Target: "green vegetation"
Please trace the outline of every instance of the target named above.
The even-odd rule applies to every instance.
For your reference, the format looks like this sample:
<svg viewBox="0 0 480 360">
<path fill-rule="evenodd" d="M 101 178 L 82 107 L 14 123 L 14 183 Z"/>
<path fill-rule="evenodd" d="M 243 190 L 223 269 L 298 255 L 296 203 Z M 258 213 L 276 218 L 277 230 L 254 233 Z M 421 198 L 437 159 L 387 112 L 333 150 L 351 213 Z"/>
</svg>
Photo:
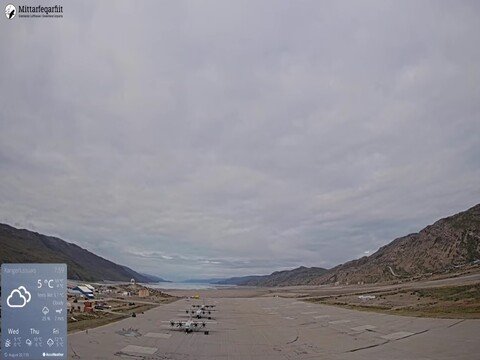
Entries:
<svg viewBox="0 0 480 360">
<path fill-rule="evenodd" d="M 429 288 L 371 293 L 376 295 L 376 299 L 367 303 L 359 302 L 357 295 L 349 295 L 331 296 L 306 299 L 307 301 L 329 305 L 339 306 L 362 311 L 373 311 L 396 315 L 426 317 L 453 318 L 480 318 L 480 283 L 469 285 Z"/>
<path fill-rule="evenodd" d="M 127 316 L 117 314 L 105 313 L 88 314 L 84 313 L 75 315 L 76 322 L 69 318 L 68 323 L 68 333 L 72 332 L 90 329 L 123 319 Z"/>
<path fill-rule="evenodd" d="M 477 248 L 479 243 L 474 237 L 467 234 L 466 237 L 467 262 L 471 262 L 479 258 L 480 258 L 480 256 L 479 252 Z"/>
<path fill-rule="evenodd" d="M 420 297 L 428 297 L 444 301 L 458 301 L 467 299 L 471 299 L 480 300 L 480 284 L 473 284 L 475 285 L 470 285 L 451 287 L 443 287 L 423 289 L 417 290 L 413 292 Z"/>
</svg>

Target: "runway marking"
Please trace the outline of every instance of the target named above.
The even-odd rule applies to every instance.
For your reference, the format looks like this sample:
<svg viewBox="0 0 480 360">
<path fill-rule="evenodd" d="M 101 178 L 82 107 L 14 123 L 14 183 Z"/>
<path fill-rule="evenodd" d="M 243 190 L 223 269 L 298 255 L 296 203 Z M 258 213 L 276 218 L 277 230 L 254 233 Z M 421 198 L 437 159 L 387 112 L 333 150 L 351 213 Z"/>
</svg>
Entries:
<svg viewBox="0 0 480 360">
<path fill-rule="evenodd" d="M 357 348 L 350 350 L 346 351 L 349 352 L 355 352 L 367 349 L 378 347 L 388 343 L 388 341 L 386 341 L 379 343 Z"/>
<path fill-rule="evenodd" d="M 464 319 L 457 321 L 454 323 L 447 326 L 447 328 L 450 328 L 465 321 L 467 319 Z"/>
<path fill-rule="evenodd" d="M 297 334 L 296 338 L 291 341 L 287 342 L 287 344 L 291 344 L 295 342 L 299 339 L 299 337 Z"/>
<path fill-rule="evenodd" d="M 138 329 L 134 329 L 131 327 L 127 329 L 123 328 L 120 330 L 116 331 L 117 334 L 120 335 L 128 337 L 140 337 L 141 335 L 138 331 Z"/>
<path fill-rule="evenodd" d="M 414 335 L 414 333 L 401 331 L 403 332 L 397 332 L 386 335 L 380 337 L 387 340 L 396 340 L 404 338 L 409 336 Z"/>
<path fill-rule="evenodd" d="M 152 333 L 150 332 L 146 334 L 143 336 L 155 338 L 160 338 L 167 339 L 171 337 L 171 334 L 161 333 Z"/>
<path fill-rule="evenodd" d="M 159 348 L 146 347 L 133 345 L 129 345 L 122 349 L 121 348 L 121 352 L 131 352 L 145 354 L 153 355 L 158 349 Z"/>
<path fill-rule="evenodd" d="M 351 330 L 358 331 L 372 330 L 376 328 L 376 326 L 370 325 L 362 325 L 364 326 L 360 326 L 351 328 Z"/>
<path fill-rule="evenodd" d="M 337 320 L 335 321 L 330 321 L 329 324 L 339 324 L 348 323 L 351 321 L 349 320 Z"/>
<path fill-rule="evenodd" d="M 318 319 L 330 317 L 330 315 L 317 315 L 319 316 L 314 316 L 314 319 Z"/>
<path fill-rule="evenodd" d="M 312 311 L 310 312 L 303 312 L 300 314 L 305 315 L 309 315 L 317 313 L 317 311 Z"/>
<path fill-rule="evenodd" d="M 285 317 L 285 319 L 289 320 L 293 320 L 296 318 L 292 317 Z"/>
</svg>

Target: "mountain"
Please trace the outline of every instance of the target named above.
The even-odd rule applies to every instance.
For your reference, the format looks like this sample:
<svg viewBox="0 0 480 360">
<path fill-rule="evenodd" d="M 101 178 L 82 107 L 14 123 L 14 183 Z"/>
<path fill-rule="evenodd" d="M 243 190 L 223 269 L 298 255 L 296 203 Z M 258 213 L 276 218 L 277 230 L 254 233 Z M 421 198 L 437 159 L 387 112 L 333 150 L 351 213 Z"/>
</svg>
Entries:
<svg viewBox="0 0 480 360">
<path fill-rule="evenodd" d="M 291 270 L 276 271 L 269 275 L 257 276 L 259 275 L 230 278 L 218 283 L 222 284 L 256 286 L 272 286 L 301 285 L 308 284 L 315 279 L 325 274 L 328 270 L 323 268 L 315 267 L 306 267 L 302 266 Z"/>
<path fill-rule="evenodd" d="M 348 262 L 330 269 L 327 273 L 320 277 L 312 280 L 309 284 L 346 283 L 353 283 L 364 282 L 369 283 L 414 277 L 428 274 L 444 272 L 480 259 L 480 203 L 468 210 L 440 220 L 418 232 L 394 240 L 387 245 L 382 247 L 372 255 Z"/>
<path fill-rule="evenodd" d="M 257 275 L 224 279 L 207 279 L 212 283 L 235 285 L 266 286 L 313 285 L 336 283 L 342 284 L 363 282 L 368 283 L 405 279 L 435 273 L 440 273 L 480 260 L 480 203 L 466 211 L 440 220 L 416 233 L 395 239 L 370 256 L 347 262 L 330 269 L 301 267 L 291 270 L 278 271 L 268 275 Z M 17 229 L 0 223 L 0 262 L 64 262 L 68 264 L 68 278 L 86 280 L 112 280 L 127 281 L 133 278 L 140 282 L 163 281 L 163 279 L 149 275 L 140 274 L 127 267 L 113 263 L 73 244 L 54 237 L 47 236 L 26 230 Z M 189 280 L 192 282 L 201 280 Z"/>
<path fill-rule="evenodd" d="M 233 277 L 220 280 L 216 282 L 216 284 L 223 285 L 249 285 L 249 282 L 257 282 L 264 278 L 265 278 L 269 275 L 251 275 L 249 276 Z"/>
<path fill-rule="evenodd" d="M 157 276 L 144 273 L 139 273 L 149 279 L 148 283 L 149 282 L 153 283 L 156 282 L 163 282 L 170 283 L 173 281 L 166 280 L 162 278 Z"/>
<path fill-rule="evenodd" d="M 440 220 L 418 232 L 401 237 L 382 247 L 372 255 L 345 263 L 328 270 L 320 268 L 310 268 L 302 267 L 291 270 L 275 272 L 270 275 L 240 277 L 223 280 L 222 284 L 262 286 L 316 285 L 336 283 L 343 284 L 349 284 L 362 282 L 371 283 L 405 279 L 448 271 L 476 261 L 480 259 L 480 203 L 468 210 Z"/>
<path fill-rule="evenodd" d="M 46 263 L 50 262 L 59 263 L 67 263 L 68 267 L 68 278 L 86 281 L 98 281 L 102 280 L 123 281 L 129 281 L 133 278 L 138 282 L 151 282 L 150 276 L 141 274 L 125 266 L 119 265 L 96 255 L 72 243 L 70 243 L 58 238 L 44 235 L 23 229 L 18 229 L 5 224 L 0 224 L 0 257 L 1 263 Z"/>
<path fill-rule="evenodd" d="M 189 279 L 181 281 L 182 283 L 193 284 L 217 284 L 221 282 L 222 281 L 227 280 L 224 278 L 206 278 L 202 279 Z"/>
</svg>

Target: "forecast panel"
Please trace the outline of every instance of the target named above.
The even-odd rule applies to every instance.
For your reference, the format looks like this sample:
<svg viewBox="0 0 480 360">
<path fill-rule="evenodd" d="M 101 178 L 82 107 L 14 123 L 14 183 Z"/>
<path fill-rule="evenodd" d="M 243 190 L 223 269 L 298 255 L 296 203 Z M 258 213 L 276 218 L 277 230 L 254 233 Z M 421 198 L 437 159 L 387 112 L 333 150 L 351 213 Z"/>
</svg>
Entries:
<svg viewBox="0 0 480 360">
<path fill-rule="evenodd" d="M 67 359 L 67 264 L 2 264 L 1 271 L 2 308 L 1 313 L 2 347 L 1 351 L 2 359 Z"/>
</svg>

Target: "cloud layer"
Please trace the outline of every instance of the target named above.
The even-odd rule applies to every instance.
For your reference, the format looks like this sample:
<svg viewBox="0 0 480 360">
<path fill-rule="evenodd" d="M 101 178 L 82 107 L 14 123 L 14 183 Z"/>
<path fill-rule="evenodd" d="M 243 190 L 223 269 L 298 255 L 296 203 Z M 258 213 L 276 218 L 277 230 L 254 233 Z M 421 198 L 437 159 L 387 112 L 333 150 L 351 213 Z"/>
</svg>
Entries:
<svg viewBox="0 0 480 360">
<path fill-rule="evenodd" d="M 0 221 L 63 237 L 103 256 L 142 271 L 174 278 L 237 275 L 268 272 L 300 265 L 331 266 L 368 253 L 398 236 L 417 230 L 440 217 L 463 210 L 479 202 L 480 188 L 480 8 L 476 2 L 336 2 L 222 2 L 119 2 L 109 3 L 88 2 L 65 4 L 63 20 L 3 19 L 0 24 L 4 44 L 0 59 Z"/>
</svg>

